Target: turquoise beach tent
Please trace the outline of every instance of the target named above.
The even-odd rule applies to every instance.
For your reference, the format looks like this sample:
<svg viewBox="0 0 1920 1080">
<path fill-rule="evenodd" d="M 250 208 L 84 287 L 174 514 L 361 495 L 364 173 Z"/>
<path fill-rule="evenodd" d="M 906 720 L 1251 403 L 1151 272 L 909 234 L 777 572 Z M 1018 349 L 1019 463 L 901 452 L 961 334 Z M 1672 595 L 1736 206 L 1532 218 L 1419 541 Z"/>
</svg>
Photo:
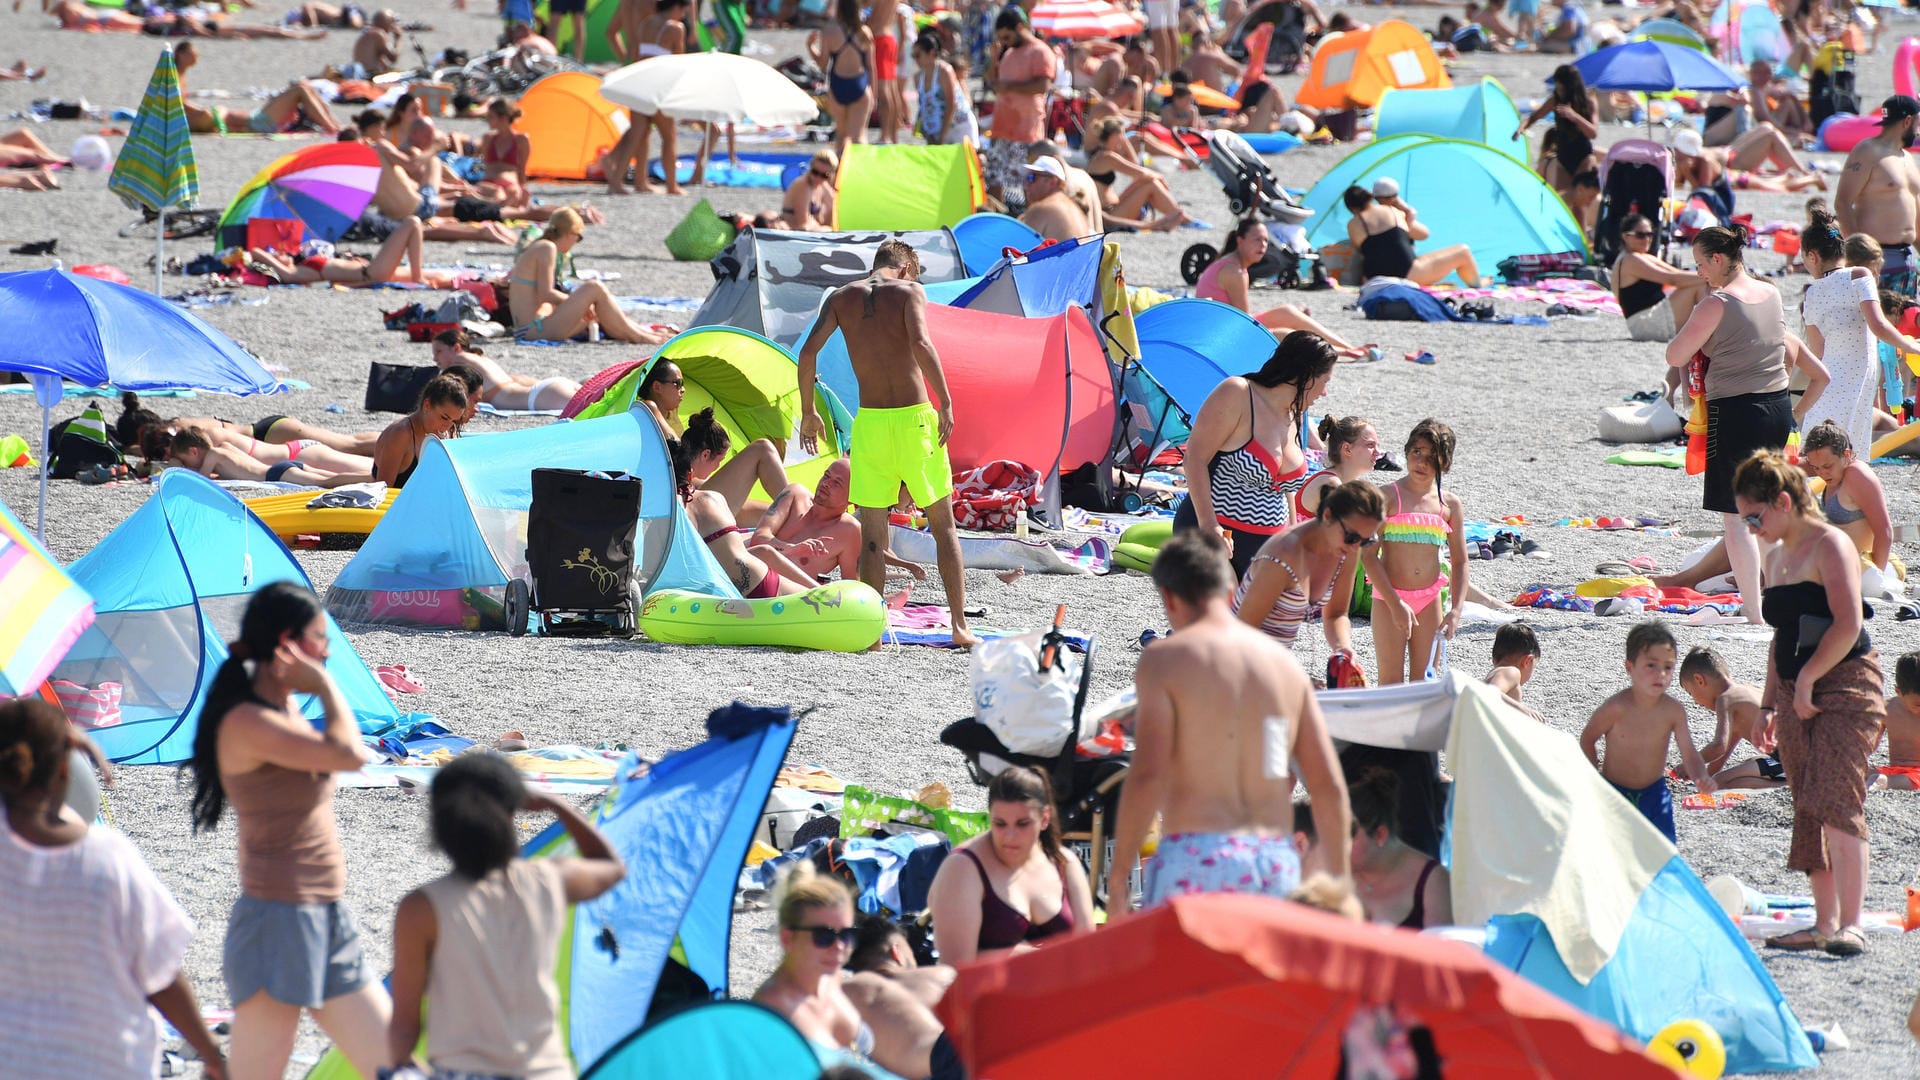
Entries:
<svg viewBox="0 0 1920 1080">
<path fill-rule="evenodd" d="M 500 602 L 508 581 L 526 577 L 526 523 L 532 496 L 533 467 L 625 472 L 642 479 L 640 532 L 636 540 L 634 579 L 642 589 L 674 588 L 731 598 L 740 596 L 694 532 L 677 497 L 677 486 L 661 430 L 644 409 L 591 419 L 443 441 L 430 438 L 422 447 L 418 469 L 355 556 L 341 571 L 327 595 L 328 610 L 349 621 L 461 628 L 461 612 Z"/>
<path fill-rule="evenodd" d="M 1375 126 L 1376 140 L 1404 134 L 1426 134 L 1486 144 L 1525 164 L 1529 153 L 1525 139 L 1515 136 L 1521 125 L 1521 115 L 1504 87 L 1490 76 L 1477 83 L 1459 85 L 1445 89 L 1389 89 L 1377 107 Z"/>
<path fill-rule="evenodd" d="M 1210 300 L 1183 298 L 1156 305 L 1134 316 L 1135 327 L 1140 346 L 1139 368 L 1164 392 L 1164 399 L 1150 415 L 1133 417 L 1135 426 L 1150 436 L 1153 445 L 1184 445 L 1192 420 L 1207 397 L 1225 378 L 1258 370 L 1274 352 L 1275 336 L 1254 318 L 1230 305 Z M 1156 401 L 1148 389 L 1127 386 L 1129 401 L 1137 403 Z"/>
<path fill-rule="evenodd" d="M 1341 197 L 1350 186 L 1368 188 L 1382 176 L 1398 181 L 1403 199 L 1417 209 L 1419 221 L 1431 229 L 1432 237 L 1415 245 L 1422 252 L 1462 243 L 1469 245 L 1482 274 L 1493 275 L 1500 261 L 1512 255 L 1576 251 L 1590 253 L 1577 219 L 1558 194 L 1523 162 L 1483 144 L 1438 136 L 1409 134 L 1380 139 L 1365 145 L 1331 168 L 1302 200 L 1315 215 L 1307 226 L 1309 242 L 1318 247 L 1347 240 L 1346 225 L 1350 216 Z"/>
<path fill-rule="evenodd" d="M 283 543 L 237 499 L 216 484 L 186 469 L 167 470 L 147 501 L 67 571 L 95 601 L 96 623 L 82 635 L 52 676 L 95 688 L 111 682 L 121 685 L 120 723 L 88 730 L 110 760 L 131 764 L 169 764 L 190 758 L 200 710 L 252 594 L 267 584 L 286 580 L 311 590 L 311 582 Z M 328 670 L 365 728 L 381 729 L 399 720 L 393 704 L 338 627 L 330 618 Z M 324 715 L 319 702 L 308 700 L 304 709 L 310 718 Z"/>
<path fill-rule="evenodd" d="M 854 1058 L 843 1051 L 820 1048 L 808 1041 L 788 1020 L 764 1006 L 748 1001 L 717 1002 L 675 1013 L 631 1035 L 599 1061 L 581 1080 L 814 1080 L 831 1065 L 847 1065 L 871 1080 L 899 1080 L 870 1062 Z"/>
</svg>

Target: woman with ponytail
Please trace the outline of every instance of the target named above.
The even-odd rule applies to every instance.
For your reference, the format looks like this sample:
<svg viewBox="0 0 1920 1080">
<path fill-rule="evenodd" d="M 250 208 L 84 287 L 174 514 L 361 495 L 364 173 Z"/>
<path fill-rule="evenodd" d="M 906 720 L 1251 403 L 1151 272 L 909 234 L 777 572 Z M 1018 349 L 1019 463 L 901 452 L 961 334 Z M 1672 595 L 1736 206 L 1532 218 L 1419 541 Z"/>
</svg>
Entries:
<svg viewBox="0 0 1920 1080">
<path fill-rule="evenodd" d="M 700 487 L 712 476 L 726 458 L 730 438 L 717 421 L 710 407 L 691 416 L 681 437 L 666 439 L 675 470 L 677 488 L 692 524 L 740 593 L 748 600 L 798 594 L 818 586 L 819 581 L 778 550 L 766 545 L 748 546 L 753 531 L 739 525 L 725 493 Z"/>
<path fill-rule="evenodd" d="M 0 802 L 4 802 L 5 837 L 0 837 L 0 896 L 5 896 L 5 917 L 0 920 L 0 953 L 8 973 L 0 982 L 0 1014 L 6 1021 L 4 1076 L 21 1080 L 63 1080 L 70 1077 L 143 1080 L 159 1075 L 160 1035 L 148 1006 L 158 1010 L 191 1044 L 207 1077 L 222 1080 L 228 1075 L 220 1049 L 206 1026 L 182 963 L 195 926 L 186 913 L 121 832 L 95 827 L 65 804 L 76 749 L 98 762 L 100 754 L 54 705 L 36 698 L 0 701 Z"/>
<path fill-rule="evenodd" d="M 539 238 L 527 246 L 516 261 L 509 279 L 509 308 L 515 323 L 514 338 L 524 341 L 568 341 L 587 331 L 589 324 L 597 321 L 606 338 L 631 344 L 660 345 L 673 334 L 636 324 L 627 318 L 604 283 L 597 281 L 580 282 L 570 291 L 562 291 L 557 284 L 561 259 L 572 252 L 584 235 L 582 214 L 569 206 L 554 210 Z"/>
<path fill-rule="evenodd" d="M 1806 343 L 1827 369 L 1831 381 L 1806 414 L 1811 422 L 1830 421 L 1843 430 L 1852 446 L 1868 447 L 1872 444 L 1874 412 L 1880 372 L 1876 337 L 1905 354 L 1920 353 L 1920 344 L 1900 332 L 1886 317 L 1880 306 L 1877 278 L 1869 268 L 1848 265 L 1845 245 L 1835 216 L 1822 199 L 1808 202 L 1808 223 L 1802 234 L 1801 257 L 1814 280 L 1806 289 L 1802 303 Z"/>
<path fill-rule="evenodd" d="M 415 1054 L 424 1028 L 433 1075 L 568 1080 L 573 1076 L 558 1018 L 559 999 L 553 964 L 570 906 L 605 894 L 622 880 L 626 868 L 603 834 L 565 801 L 526 791 L 517 770 L 499 756 L 469 753 L 442 767 L 431 786 L 430 817 L 434 844 L 451 860 L 453 871 L 417 889 L 401 900 L 394 921 L 393 1014 L 388 1040 L 388 1065 L 427 1068 Z M 514 816 L 521 812 L 554 814 L 574 843 L 578 857 L 522 860 Z M 433 1002 L 431 1013 L 423 1016 L 423 1002 Z"/>
<path fill-rule="evenodd" d="M 302 1012 L 309 1012 L 362 1076 L 372 1076 L 385 1061 L 390 1000 L 364 959 L 355 921 L 343 902 L 346 869 L 333 814 L 334 774 L 358 769 L 366 761 L 354 712 L 328 673 L 329 622 L 311 591 L 280 581 L 256 591 L 243 614 L 240 637 L 217 672 L 200 715 L 190 767 L 194 777 L 192 812 L 195 833 L 214 830 L 230 802 L 236 820 L 240 895 L 229 914 L 223 968 L 233 1015 L 230 1056 L 237 1077 L 281 1076 L 287 1066 Z M 318 700 L 325 714 L 319 731 L 297 703 L 302 694 Z"/>
</svg>

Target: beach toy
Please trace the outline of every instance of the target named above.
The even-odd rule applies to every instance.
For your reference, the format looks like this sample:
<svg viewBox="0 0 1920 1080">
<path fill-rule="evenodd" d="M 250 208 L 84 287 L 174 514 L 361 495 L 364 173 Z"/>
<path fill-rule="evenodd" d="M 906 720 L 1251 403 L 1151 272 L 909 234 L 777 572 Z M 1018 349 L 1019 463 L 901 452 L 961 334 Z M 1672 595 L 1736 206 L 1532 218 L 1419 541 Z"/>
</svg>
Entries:
<svg viewBox="0 0 1920 1080">
<path fill-rule="evenodd" d="M 114 162 L 114 154 L 111 147 L 103 137 L 96 135 L 87 135 L 76 139 L 71 148 L 69 156 L 75 166 L 86 171 L 103 171 Z"/>
<path fill-rule="evenodd" d="M 1687 1019 L 1674 1022 L 1658 1032 L 1648 1045 L 1649 1055 L 1702 1080 L 1717 1080 L 1724 1072 L 1726 1061 L 1725 1047 L 1720 1035 L 1712 1028 L 1699 1020 Z"/>
<path fill-rule="evenodd" d="M 1893 84 L 1897 94 L 1914 96 L 1916 85 L 1920 85 L 1920 40 L 1913 37 L 1907 37 L 1897 46 L 1894 56 Z"/>
<path fill-rule="evenodd" d="M 1112 549 L 1111 561 L 1114 566 L 1146 573 L 1151 571 L 1152 564 L 1158 552 L 1157 548 L 1134 543 L 1121 542 Z"/>
<path fill-rule="evenodd" d="M 315 493 L 303 491 L 246 500 L 247 508 L 283 541 L 305 534 L 369 535 L 399 495 L 399 488 L 388 487 L 378 508 L 334 507 L 309 508 Z"/>
<path fill-rule="evenodd" d="M 638 620 L 640 629 L 655 642 L 681 644 L 763 645 L 851 652 L 865 651 L 880 641 L 887 624 L 885 608 L 880 595 L 861 581 L 836 581 L 801 594 L 751 600 L 730 599 L 680 590 L 662 589 L 647 596 Z"/>
<path fill-rule="evenodd" d="M 1119 543 L 1153 549 L 1159 549 L 1172 535 L 1173 527 L 1171 519 L 1143 522 L 1129 527 L 1120 534 Z"/>
</svg>

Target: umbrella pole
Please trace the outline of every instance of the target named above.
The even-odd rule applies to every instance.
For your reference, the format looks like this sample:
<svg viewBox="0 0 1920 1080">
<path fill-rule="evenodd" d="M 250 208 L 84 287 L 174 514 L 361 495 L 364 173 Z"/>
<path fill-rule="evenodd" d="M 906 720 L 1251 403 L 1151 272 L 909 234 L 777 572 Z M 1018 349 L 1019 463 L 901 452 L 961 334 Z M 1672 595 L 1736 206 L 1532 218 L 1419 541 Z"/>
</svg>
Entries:
<svg viewBox="0 0 1920 1080">
<path fill-rule="evenodd" d="M 45 515 L 47 499 L 50 459 L 49 454 L 51 407 L 42 406 L 43 420 L 40 462 L 39 491 L 36 530 L 36 536 L 43 545 L 46 541 L 45 528 Z"/>
<path fill-rule="evenodd" d="M 166 211 L 163 207 L 159 212 L 156 231 L 155 284 L 155 296 L 162 296 L 162 278 L 164 271 L 164 243 L 166 223 Z"/>
</svg>

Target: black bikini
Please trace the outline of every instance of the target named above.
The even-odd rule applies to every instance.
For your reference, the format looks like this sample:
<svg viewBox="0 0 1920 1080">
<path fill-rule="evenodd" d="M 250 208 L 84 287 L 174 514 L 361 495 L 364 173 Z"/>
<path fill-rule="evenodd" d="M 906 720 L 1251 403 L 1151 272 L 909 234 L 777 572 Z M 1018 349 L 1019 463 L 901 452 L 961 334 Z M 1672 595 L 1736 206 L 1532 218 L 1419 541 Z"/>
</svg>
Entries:
<svg viewBox="0 0 1920 1080">
<path fill-rule="evenodd" d="M 1620 287 L 1618 300 L 1623 316 L 1629 317 L 1658 305 L 1665 297 L 1665 289 L 1659 281 L 1644 280 Z"/>
</svg>

